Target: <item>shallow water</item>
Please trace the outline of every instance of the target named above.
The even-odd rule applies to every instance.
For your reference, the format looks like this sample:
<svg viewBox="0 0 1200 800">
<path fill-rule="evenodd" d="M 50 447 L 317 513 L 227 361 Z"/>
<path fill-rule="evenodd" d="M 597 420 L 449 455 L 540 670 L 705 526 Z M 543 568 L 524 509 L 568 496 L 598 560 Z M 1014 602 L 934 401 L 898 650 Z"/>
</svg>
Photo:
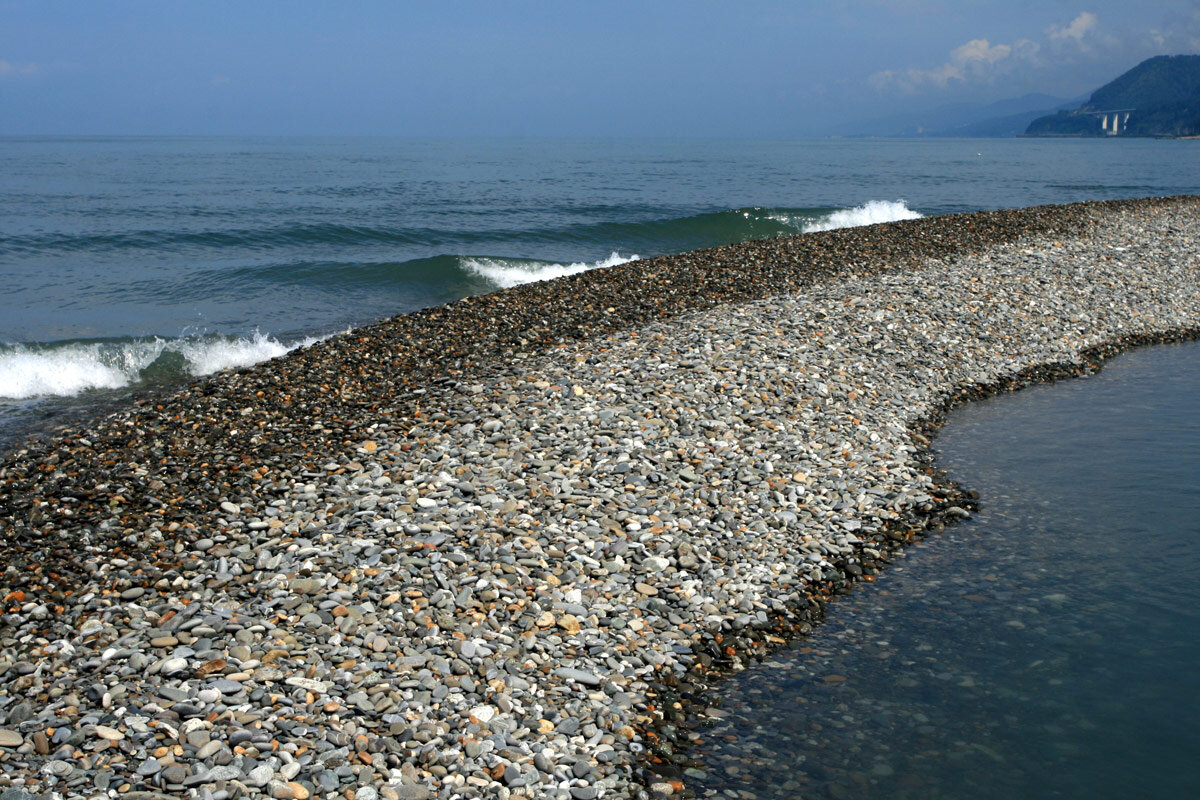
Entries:
<svg viewBox="0 0 1200 800">
<path fill-rule="evenodd" d="M 935 443 L 943 466 L 983 496 L 983 508 L 973 519 L 908 549 L 874 584 L 859 587 L 836 604 L 814 636 L 723 683 L 716 701 L 721 715 L 692 754 L 704 763 L 705 777 L 687 779 L 700 796 L 815 798 L 1065 798 L 1200 797 L 1200 443 L 1200 343 L 1136 350 L 1111 361 L 1099 376 L 1029 389 L 956 409 Z"/>
</svg>

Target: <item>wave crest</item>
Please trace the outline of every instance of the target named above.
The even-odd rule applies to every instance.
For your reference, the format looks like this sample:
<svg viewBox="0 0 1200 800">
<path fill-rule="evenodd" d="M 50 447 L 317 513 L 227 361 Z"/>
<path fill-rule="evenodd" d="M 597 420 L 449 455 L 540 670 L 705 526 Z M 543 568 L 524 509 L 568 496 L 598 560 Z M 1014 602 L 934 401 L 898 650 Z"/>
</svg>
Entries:
<svg viewBox="0 0 1200 800">
<path fill-rule="evenodd" d="M 639 255 L 625 257 L 614 251 L 608 258 L 592 262 L 578 262 L 567 264 L 524 259 L 486 258 L 465 258 L 461 266 L 467 271 L 484 278 L 499 288 L 509 288 L 529 283 L 554 279 L 589 271 L 593 269 L 610 267 L 638 260 Z"/>
<path fill-rule="evenodd" d="M 908 207 L 905 201 L 901 199 L 896 201 L 872 200 L 860 206 L 834 211 L 823 219 L 804 223 L 801 232 L 808 233 L 905 220 L 918 219 L 924 216 Z"/>
</svg>

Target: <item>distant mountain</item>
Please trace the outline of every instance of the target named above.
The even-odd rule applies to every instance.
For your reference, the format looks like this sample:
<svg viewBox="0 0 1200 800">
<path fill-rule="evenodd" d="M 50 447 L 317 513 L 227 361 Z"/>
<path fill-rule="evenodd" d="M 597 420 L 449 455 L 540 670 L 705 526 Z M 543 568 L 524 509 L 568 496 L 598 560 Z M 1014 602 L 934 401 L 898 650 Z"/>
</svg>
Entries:
<svg viewBox="0 0 1200 800">
<path fill-rule="evenodd" d="M 837 131 L 839 135 L 853 137 L 912 138 L 917 137 L 1006 137 L 1021 135 L 1033 120 L 1049 112 L 1077 106 L 1084 98 L 1068 100 L 1043 94 L 1028 94 L 1021 97 L 1002 100 L 988 104 L 974 103 L 959 103 L 852 123 Z"/>
<path fill-rule="evenodd" d="M 1108 136 L 1175 137 L 1200 135 L 1200 54 L 1151 57 L 1099 89 L 1079 108 L 1037 118 L 1031 122 L 1025 132 L 1026 136 Z"/>
</svg>

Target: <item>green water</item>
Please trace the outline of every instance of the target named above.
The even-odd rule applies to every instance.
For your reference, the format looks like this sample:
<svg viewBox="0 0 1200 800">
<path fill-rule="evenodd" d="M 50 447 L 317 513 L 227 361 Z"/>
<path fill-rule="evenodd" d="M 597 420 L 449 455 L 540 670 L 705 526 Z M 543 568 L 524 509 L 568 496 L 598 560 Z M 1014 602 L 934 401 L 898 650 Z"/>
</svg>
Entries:
<svg viewBox="0 0 1200 800">
<path fill-rule="evenodd" d="M 745 798 L 1084 798 L 1190 798 L 1200 796 L 1200 399 L 1200 343 L 1138 350 L 1114 360 L 1097 376 L 1003 396 L 956 410 L 935 444 L 945 467 L 983 495 L 984 507 L 974 518 L 909 549 L 875 584 L 860 586 L 834 606 L 817 634 L 723 684 L 717 702 L 722 719 L 703 731 L 695 753 L 708 777 L 690 782 L 700 795 Z"/>
</svg>

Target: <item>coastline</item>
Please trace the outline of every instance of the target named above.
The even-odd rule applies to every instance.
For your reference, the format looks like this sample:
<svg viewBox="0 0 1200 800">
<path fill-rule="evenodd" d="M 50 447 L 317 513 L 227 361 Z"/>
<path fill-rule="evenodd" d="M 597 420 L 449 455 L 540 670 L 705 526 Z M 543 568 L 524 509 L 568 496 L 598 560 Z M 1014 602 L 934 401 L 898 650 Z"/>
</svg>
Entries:
<svg viewBox="0 0 1200 800">
<path fill-rule="evenodd" d="M 679 790 L 672 770 L 644 771 L 671 749 L 669 730 L 695 708 L 702 678 L 806 630 L 830 596 L 883 566 L 888 548 L 966 512 L 971 498 L 942 476 L 928 474 L 927 435 L 953 403 L 1083 371 L 1118 348 L 1195 334 L 1200 312 L 1196 255 L 1186 244 L 1199 225 L 1195 198 L 1176 198 L 958 215 L 686 253 L 469 300 L 373 325 L 253 369 L 220 375 L 7 458 L 0 467 L 3 523 L 12 552 L 0 595 L 0 729 L 21 737 L 15 748 L 0 741 L 0 775 L 70 781 L 87 772 L 34 738 L 49 726 L 35 714 L 13 723 L 17 699 L 59 689 L 77 702 L 50 711 L 72 748 L 103 739 L 108 769 L 138 792 L 197 787 L 296 797 L 392 784 L 382 796 L 603 796 Z M 164 723 L 179 742 L 183 776 L 135 759 L 144 742 L 162 743 Z M 129 715 L 112 716 L 113 703 L 67 690 L 98 681 L 122 685 Z M 274 738 L 302 726 L 288 760 L 262 753 L 264 723 Z M 341 665 L 309 655 L 340 646 Z M 330 789 L 320 776 L 347 767 Z M 95 565 L 77 563 L 81 545 Z"/>
</svg>

